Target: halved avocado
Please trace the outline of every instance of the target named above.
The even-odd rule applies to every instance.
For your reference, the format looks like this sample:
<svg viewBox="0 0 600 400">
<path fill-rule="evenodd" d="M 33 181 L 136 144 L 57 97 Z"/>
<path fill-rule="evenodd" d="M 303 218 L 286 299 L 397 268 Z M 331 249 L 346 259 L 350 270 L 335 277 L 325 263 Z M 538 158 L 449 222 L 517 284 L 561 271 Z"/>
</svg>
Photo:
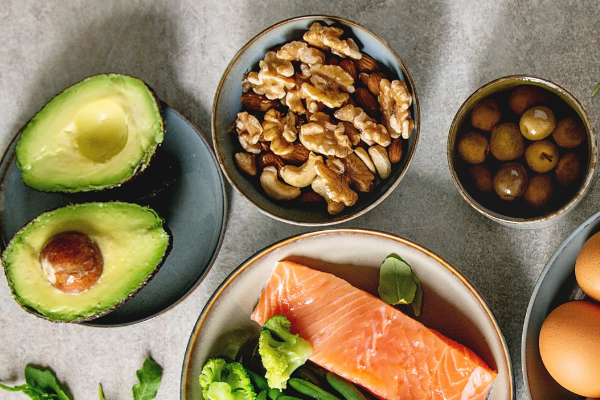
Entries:
<svg viewBox="0 0 600 400">
<path fill-rule="evenodd" d="M 40 191 L 72 193 L 107 189 L 124 183 L 146 168 L 157 148 L 164 138 L 164 121 L 159 103 L 150 88 L 140 79 L 118 74 L 105 74 L 90 77 L 68 88 L 48 102 L 31 120 L 24 129 L 16 145 L 16 163 L 22 173 L 22 180 L 29 186 Z"/>
<path fill-rule="evenodd" d="M 40 317 L 57 322 L 78 322 L 90 320 L 106 314 L 122 304 L 147 284 L 162 265 L 172 245 L 172 238 L 161 219 L 154 210 L 136 204 L 120 202 L 95 202 L 67 206 L 40 215 L 21 229 L 10 242 L 3 254 L 2 261 L 13 298 L 26 310 Z M 102 264 L 98 275 L 98 252 Z M 78 280 L 83 281 L 84 285 L 78 287 Z"/>
</svg>

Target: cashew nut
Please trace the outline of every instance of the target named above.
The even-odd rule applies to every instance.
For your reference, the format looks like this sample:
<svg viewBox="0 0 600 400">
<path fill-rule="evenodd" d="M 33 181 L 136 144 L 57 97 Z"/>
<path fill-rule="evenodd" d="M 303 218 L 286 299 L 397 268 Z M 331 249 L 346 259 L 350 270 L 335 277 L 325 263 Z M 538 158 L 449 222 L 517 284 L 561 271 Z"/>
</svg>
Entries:
<svg viewBox="0 0 600 400">
<path fill-rule="evenodd" d="M 356 147 L 358 148 L 355 148 L 354 152 L 365 164 L 370 171 L 374 174 L 377 172 L 375 166 L 371 160 L 365 149 L 361 147 Z"/>
<path fill-rule="evenodd" d="M 391 173 L 391 163 L 388 156 L 387 151 L 385 148 L 379 145 L 374 145 L 376 146 L 372 146 L 368 149 L 368 153 L 372 161 L 376 168 L 379 175 L 382 179 L 386 179 Z"/>
<path fill-rule="evenodd" d="M 254 154 L 243 152 L 235 153 L 235 160 L 238 166 L 242 171 L 251 176 L 255 176 L 257 174 L 256 159 Z"/>
<path fill-rule="evenodd" d="M 299 167 L 291 165 L 285 165 L 280 171 L 281 176 L 286 183 L 295 187 L 301 188 L 310 185 L 313 180 L 317 175 L 315 168 L 315 162 L 318 160 L 322 161 L 322 157 L 316 155 L 311 151 L 306 162 Z"/>
<path fill-rule="evenodd" d="M 260 182 L 262 187 L 268 195 L 276 200 L 290 200 L 298 197 L 301 193 L 300 189 L 296 187 L 287 184 L 278 180 L 278 174 L 277 169 L 273 166 L 266 166 L 260 176 Z"/>
</svg>

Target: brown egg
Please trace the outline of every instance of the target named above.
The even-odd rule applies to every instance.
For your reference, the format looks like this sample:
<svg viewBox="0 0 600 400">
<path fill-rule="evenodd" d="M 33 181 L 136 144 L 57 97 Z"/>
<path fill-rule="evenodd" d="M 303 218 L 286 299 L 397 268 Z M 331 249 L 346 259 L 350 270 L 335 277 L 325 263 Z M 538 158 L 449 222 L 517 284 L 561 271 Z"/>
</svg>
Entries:
<svg viewBox="0 0 600 400">
<path fill-rule="evenodd" d="M 541 357 L 545 367 L 552 377 L 563 387 L 581 396 L 595 398 L 600 397 L 600 380 L 597 375 L 600 370 L 600 306 L 587 301 L 572 301 L 561 305 L 551 312 L 542 325 L 539 338 L 539 348 Z"/>
<path fill-rule="evenodd" d="M 575 265 L 575 271 L 576 279 L 580 287 L 587 295 L 600 302 L 600 232 L 590 237 L 583 245 L 577 257 Z"/>
</svg>

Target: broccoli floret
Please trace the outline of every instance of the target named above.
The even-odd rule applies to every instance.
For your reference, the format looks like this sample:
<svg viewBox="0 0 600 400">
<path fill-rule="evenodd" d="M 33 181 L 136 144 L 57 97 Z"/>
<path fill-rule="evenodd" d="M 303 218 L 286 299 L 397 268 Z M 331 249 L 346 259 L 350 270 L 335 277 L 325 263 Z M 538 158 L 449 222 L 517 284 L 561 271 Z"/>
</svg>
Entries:
<svg viewBox="0 0 600 400">
<path fill-rule="evenodd" d="M 296 334 L 291 334 L 291 323 L 284 315 L 276 315 L 265 322 L 259 338 L 259 353 L 261 357 L 262 363 L 265 368 L 267 381 L 270 388 L 279 389 L 281 390 L 286 388 L 288 380 L 293 371 L 304 364 L 308 359 L 312 353 L 312 347 L 310 343 Z"/>
<path fill-rule="evenodd" d="M 256 400 L 256 394 L 248 374 L 243 365 L 237 362 L 228 362 L 222 358 L 212 358 L 207 361 L 202 370 L 199 379 L 202 389 L 202 393 L 205 400 Z"/>
</svg>

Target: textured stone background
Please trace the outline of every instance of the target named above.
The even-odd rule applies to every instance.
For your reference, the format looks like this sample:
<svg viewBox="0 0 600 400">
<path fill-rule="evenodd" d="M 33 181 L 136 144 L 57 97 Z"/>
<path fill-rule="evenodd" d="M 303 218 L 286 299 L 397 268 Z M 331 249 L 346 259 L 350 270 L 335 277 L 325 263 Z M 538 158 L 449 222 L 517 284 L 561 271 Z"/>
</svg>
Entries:
<svg viewBox="0 0 600 400">
<path fill-rule="evenodd" d="M 201 1 L 72 0 L 68 1 L 0 0 L 0 151 L 4 150 L 19 128 L 52 97 L 67 86 L 90 75 L 103 72 L 127 73 L 145 79 L 159 96 L 191 119 L 209 138 L 212 101 L 222 73 L 239 48 L 260 31 L 281 20 L 305 14 L 330 14 L 356 21 L 386 40 L 405 62 L 415 82 L 421 106 L 421 134 L 418 150 L 408 173 L 394 192 L 379 207 L 343 226 L 375 229 L 397 234 L 418 243 L 443 257 L 461 271 L 479 290 L 497 317 L 511 352 L 518 399 L 524 399 L 520 359 L 521 332 L 527 305 L 536 281 L 547 261 L 570 232 L 599 209 L 600 188 L 595 181 L 587 198 L 567 217 L 547 228 L 523 231 L 498 225 L 475 212 L 459 195 L 448 171 L 446 154 L 447 132 L 456 111 L 469 94 L 488 81 L 510 74 L 532 74 L 555 81 L 581 100 L 597 126 L 600 109 L 600 99 L 590 95 L 600 77 L 598 29 L 600 9 L 595 1 L 504 1 L 432 0 L 272 1 L 211 0 Z M 240 263 L 260 249 L 280 239 L 311 230 L 274 221 L 258 212 L 230 189 L 229 194 L 230 214 L 222 250 L 208 276 L 190 297 L 169 312 L 147 322 L 123 328 L 94 329 L 83 326 L 49 323 L 23 312 L 11 298 L 4 275 L 0 273 L 0 382 L 21 383 L 26 363 L 51 367 L 78 399 L 97 399 L 97 383 L 102 383 L 107 399 L 131 399 L 131 387 L 136 381 L 135 373 L 148 353 L 165 368 L 158 399 L 179 399 L 181 367 L 189 335 L 203 306 L 219 283 Z M 0 392 L 1 399 L 23 399 L 21 394 Z"/>
</svg>

